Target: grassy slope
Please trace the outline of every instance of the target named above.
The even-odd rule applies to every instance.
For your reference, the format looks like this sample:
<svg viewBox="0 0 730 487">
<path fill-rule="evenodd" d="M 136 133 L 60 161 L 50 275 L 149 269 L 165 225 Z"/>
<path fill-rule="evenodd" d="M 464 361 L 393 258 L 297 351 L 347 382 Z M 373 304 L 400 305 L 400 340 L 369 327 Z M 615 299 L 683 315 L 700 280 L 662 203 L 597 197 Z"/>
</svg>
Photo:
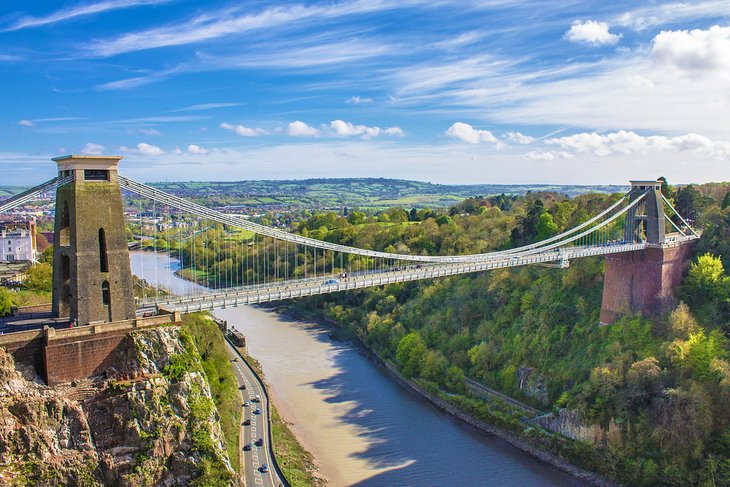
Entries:
<svg viewBox="0 0 730 487">
<path fill-rule="evenodd" d="M 238 469 L 239 435 L 239 411 L 238 388 L 237 382 L 230 364 L 223 337 L 215 323 L 205 315 L 200 313 L 196 313 L 183 316 L 183 328 L 193 339 L 201 357 L 203 368 L 207 376 L 215 404 L 220 414 L 220 424 L 226 439 L 228 455 L 234 468 Z"/>
</svg>

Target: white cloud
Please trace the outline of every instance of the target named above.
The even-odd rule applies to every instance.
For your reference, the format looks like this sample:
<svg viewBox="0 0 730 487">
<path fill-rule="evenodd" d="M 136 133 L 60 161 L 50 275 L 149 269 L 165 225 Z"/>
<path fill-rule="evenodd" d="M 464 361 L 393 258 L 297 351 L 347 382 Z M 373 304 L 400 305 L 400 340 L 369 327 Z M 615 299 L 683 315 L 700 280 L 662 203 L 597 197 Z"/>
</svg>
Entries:
<svg viewBox="0 0 730 487">
<path fill-rule="evenodd" d="M 35 27 L 54 23 L 71 19 L 77 17 L 96 14 L 111 10 L 126 8 L 143 5 L 154 5 L 167 3 L 171 0 L 108 0 L 69 8 L 58 11 L 45 17 L 23 17 L 10 27 L 3 29 L 3 31 L 11 31 L 18 30 L 30 27 Z"/>
<path fill-rule="evenodd" d="M 192 111 L 201 111 L 213 109 L 240 106 L 243 104 L 241 103 L 207 103 L 203 104 L 198 104 L 172 110 L 169 112 Z"/>
<path fill-rule="evenodd" d="M 707 30 L 695 29 L 690 31 L 686 30 L 672 31 L 663 31 L 654 38 L 651 53 L 652 58 L 658 63 L 675 69 L 682 72 L 692 73 L 701 72 L 718 72 L 730 75 L 730 27 L 721 27 L 716 25 Z"/>
<path fill-rule="evenodd" d="M 308 137 L 317 136 L 319 133 L 317 129 L 308 125 L 301 121 L 295 121 L 288 124 L 287 131 L 288 135 L 292 136 L 303 137 Z"/>
<path fill-rule="evenodd" d="M 91 143 L 90 142 L 85 145 L 83 149 L 81 149 L 81 153 L 85 155 L 100 155 L 104 153 L 105 147 L 102 145 Z"/>
<path fill-rule="evenodd" d="M 363 98 L 359 96 L 352 96 L 351 98 L 346 101 L 346 103 L 351 104 L 361 104 L 372 103 L 373 100 L 370 98 Z"/>
<path fill-rule="evenodd" d="M 505 134 L 505 138 L 510 141 L 522 145 L 532 144 L 535 140 L 535 138 L 530 136 L 525 135 L 519 132 L 508 132 Z"/>
<path fill-rule="evenodd" d="M 237 36 L 260 29 L 274 29 L 281 26 L 309 20 L 318 20 L 403 7 L 403 1 L 385 1 L 371 2 L 361 1 L 357 2 L 326 3 L 307 6 L 298 4 L 282 6 L 278 5 L 253 13 L 242 7 L 237 9 L 229 7 L 213 12 L 206 12 L 196 17 L 138 32 L 131 32 L 109 40 L 99 40 L 87 49 L 92 56 L 108 57 L 124 53 L 169 46 L 185 45 L 224 37 Z M 330 45 L 330 49 L 336 46 Z"/>
<path fill-rule="evenodd" d="M 7 62 L 18 61 L 22 59 L 21 57 L 17 56 L 4 54 L 0 54 L 0 62 Z"/>
<path fill-rule="evenodd" d="M 558 138 L 546 139 L 545 143 L 549 145 L 556 145 L 580 154 L 586 153 L 601 157 L 616 155 L 628 155 L 647 154 L 655 152 L 691 152 L 697 155 L 710 158 L 725 159 L 730 159 L 730 142 L 722 141 L 713 141 L 706 137 L 698 134 L 688 134 L 674 137 L 658 136 L 642 136 L 632 131 L 621 130 L 617 132 L 605 134 L 591 133 L 581 133 Z"/>
<path fill-rule="evenodd" d="M 390 127 L 386 128 L 383 132 L 387 135 L 402 137 L 405 136 L 405 132 L 399 127 L 395 126 L 394 127 Z"/>
<path fill-rule="evenodd" d="M 220 128 L 230 131 L 234 132 L 238 135 L 246 137 L 256 137 L 266 133 L 266 131 L 262 129 L 258 128 L 252 128 L 246 127 L 242 125 L 235 125 L 229 124 L 224 122 L 220 124 Z"/>
<path fill-rule="evenodd" d="M 488 142 L 496 144 L 500 144 L 497 139 L 489 130 L 479 130 L 468 124 L 460 122 L 456 122 L 445 131 L 446 135 L 469 143 L 476 144 L 483 142 Z"/>
<path fill-rule="evenodd" d="M 143 134 L 153 136 L 158 136 L 162 134 L 157 130 L 152 128 L 151 128 L 142 128 L 138 130 Z"/>
<path fill-rule="evenodd" d="M 472 44 L 484 38 L 485 34 L 475 31 L 469 31 L 461 34 L 457 37 L 434 43 L 432 46 L 449 51 L 456 50 L 464 47 L 464 46 Z"/>
<path fill-rule="evenodd" d="M 130 148 L 122 145 L 119 149 L 124 152 L 143 155 L 148 156 L 160 156 L 165 154 L 165 151 L 159 147 L 145 143 L 140 143 L 134 148 Z"/>
<path fill-rule="evenodd" d="M 610 33 L 608 24 L 604 22 L 598 22 L 593 20 L 589 20 L 584 22 L 580 21 L 574 21 L 570 29 L 565 34 L 565 38 L 571 42 L 582 43 L 594 46 L 608 45 L 616 44 L 621 36 Z"/>
<path fill-rule="evenodd" d="M 572 159 L 575 157 L 571 154 L 563 151 L 531 151 L 525 154 L 525 158 L 531 160 L 535 160 L 550 161 L 560 159 Z"/>
<path fill-rule="evenodd" d="M 34 127 L 36 126 L 35 123 L 31 121 L 26 119 L 23 119 L 18 122 L 18 125 L 25 127 Z"/>
<path fill-rule="evenodd" d="M 187 149 L 187 153 L 194 155 L 207 155 L 209 152 L 209 150 L 195 144 L 190 144 Z"/>
<path fill-rule="evenodd" d="M 370 127 L 363 125 L 353 125 L 352 123 L 341 120 L 335 120 L 330 122 L 330 128 L 339 136 L 347 137 L 348 136 L 360 136 L 364 139 L 367 139 L 381 135 L 381 134 L 393 136 L 403 136 L 404 134 L 403 130 L 399 127 L 391 127 L 384 129 L 376 126 Z"/>
</svg>

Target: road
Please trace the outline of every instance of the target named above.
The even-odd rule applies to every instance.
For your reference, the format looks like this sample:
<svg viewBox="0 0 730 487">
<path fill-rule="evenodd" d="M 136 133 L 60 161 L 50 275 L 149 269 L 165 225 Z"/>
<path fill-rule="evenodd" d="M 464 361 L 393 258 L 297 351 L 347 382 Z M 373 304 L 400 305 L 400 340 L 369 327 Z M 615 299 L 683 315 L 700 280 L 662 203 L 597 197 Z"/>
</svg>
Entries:
<svg viewBox="0 0 730 487">
<path fill-rule="evenodd" d="M 232 345 L 226 342 L 229 355 L 232 360 L 232 367 L 239 385 L 241 396 L 241 405 L 248 401 L 249 406 L 242 406 L 242 421 L 239 434 L 239 443 L 244 460 L 245 480 L 246 486 L 251 487 L 265 486 L 277 487 L 281 485 L 286 485 L 279 477 L 274 468 L 270 453 L 269 434 L 268 430 L 270 426 L 267 400 L 263 390 L 263 385 L 258 380 L 246 362 L 242 360 Z M 244 451 L 242 447 L 250 443 L 252 445 L 250 451 Z M 268 472 L 262 472 L 260 467 L 265 463 L 268 467 Z M 260 438 L 263 442 L 262 446 L 256 446 L 254 442 Z M 250 425 L 243 426 L 243 421 L 247 419 L 251 421 Z M 260 396 L 260 402 L 254 402 L 256 395 Z M 254 414 L 253 410 L 260 409 L 261 414 Z M 240 389 L 243 385 L 246 389 Z"/>
</svg>

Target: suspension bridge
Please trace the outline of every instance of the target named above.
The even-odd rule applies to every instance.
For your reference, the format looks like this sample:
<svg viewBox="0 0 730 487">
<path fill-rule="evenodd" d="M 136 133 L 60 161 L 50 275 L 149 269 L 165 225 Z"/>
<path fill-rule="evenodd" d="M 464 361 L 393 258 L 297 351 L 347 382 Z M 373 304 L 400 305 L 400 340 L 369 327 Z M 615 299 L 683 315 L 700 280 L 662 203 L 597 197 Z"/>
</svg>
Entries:
<svg viewBox="0 0 730 487">
<path fill-rule="evenodd" d="M 243 216 L 215 210 L 117 174 L 118 156 L 69 156 L 57 159 L 59 176 L 0 203 L 0 214 L 56 191 L 56 247 L 54 258 L 54 312 L 61 316 L 67 314 L 80 321 L 130 319 L 131 308 L 138 314 L 160 309 L 188 312 L 268 302 L 327 293 L 527 265 L 567 267 L 572 259 L 677 247 L 700 237 L 661 192 L 661 181 L 631 181 L 631 188 L 603 211 L 575 227 L 547 239 L 521 247 L 467 255 L 422 255 L 371 250 L 320 240 L 254 222 Z M 131 280 L 124 277 L 129 268 L 122 208 L 138 216 L 131 224 L 150 250 L 171 255 L 179 264 L 178 275 L 202 284 L 189 293 L 175 295 L 165 283 L 152 290 L 142 284 L 132 305 L 126 296 L 131 293 Z M 126 205 L 122 204 L 119 194 L 125 194 Z M 84 314 L 82 306 L 94 308 Z M 93 280 L 93 287 L 80 281 Z M 83 306 L 80 300 L 92 302 Z"/>
</svg>

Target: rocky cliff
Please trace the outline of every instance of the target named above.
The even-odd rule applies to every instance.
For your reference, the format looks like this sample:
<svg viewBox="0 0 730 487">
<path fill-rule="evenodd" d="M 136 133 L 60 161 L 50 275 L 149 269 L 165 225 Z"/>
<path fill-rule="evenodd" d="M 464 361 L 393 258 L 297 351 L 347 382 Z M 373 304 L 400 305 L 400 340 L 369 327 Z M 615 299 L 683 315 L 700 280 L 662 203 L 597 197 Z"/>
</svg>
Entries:
<svg viewBox="0 0 730 487">
<path fill-rule="evenodd" d="M 215 406 L 194 345 L 188 336 L 177 327 L 165 327 L 137 332 L 126 338 L 115 351 L 119 367 L 105 377 L 51 388 L 44 385 L 31 369 L 15 364 L 11 356 L 0 348 L 0 485 L 114 485 L 129 486 L 226 485 L 239 483 L 228 460 Z"/>
</svg>

